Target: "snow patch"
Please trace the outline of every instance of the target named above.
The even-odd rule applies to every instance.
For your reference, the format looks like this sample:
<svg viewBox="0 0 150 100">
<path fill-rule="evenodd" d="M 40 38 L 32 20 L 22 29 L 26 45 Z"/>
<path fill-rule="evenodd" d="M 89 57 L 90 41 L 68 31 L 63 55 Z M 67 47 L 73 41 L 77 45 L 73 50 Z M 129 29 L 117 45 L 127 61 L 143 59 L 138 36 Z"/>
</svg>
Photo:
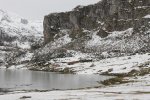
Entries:
<svg viewBox="0 0 150 100">
<path fill-rule="evenodd" d="M 92 39 L 91 40 L 87 42 L 87 46 L 90 46 L 88 47 L 92 46 L 96 46 L 100 44 L 101 44 L 101 40 L 102 40 L 100 36 L 97 35 L 97 33 L 98 31 L 94 32 L 92 35 Z"/>
<path fill-rule="evenodd" d="M 147 15 L 142 18 L 150 18 L 150 15 Z"/>
</svg>

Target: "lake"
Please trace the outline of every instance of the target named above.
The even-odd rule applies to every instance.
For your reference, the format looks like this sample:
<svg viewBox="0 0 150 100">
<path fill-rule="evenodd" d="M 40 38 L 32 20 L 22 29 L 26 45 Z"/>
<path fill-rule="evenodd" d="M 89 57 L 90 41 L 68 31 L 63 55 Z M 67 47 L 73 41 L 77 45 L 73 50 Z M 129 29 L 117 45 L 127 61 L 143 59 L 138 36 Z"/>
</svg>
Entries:
<svg viewBox="0 0 150 100">
<path fill-rule="evenodd" d="M 13 90 L 36 90 L 34 89 L 41 90 L 47 90 L 60 89 L 64 90 L 65 89 L 75 89 L 91 87 L 100 86 L 100 84 L 96 81 L 102 81 L 111 78 L 110 76 L 96 75 L 85 75 L 67 74 L 63 74 L 51 72 L 34 71 L 26 70 L 20 70 L 4 69 L 0 69 L 0 88 L 8 89 Z"/>
</svg>

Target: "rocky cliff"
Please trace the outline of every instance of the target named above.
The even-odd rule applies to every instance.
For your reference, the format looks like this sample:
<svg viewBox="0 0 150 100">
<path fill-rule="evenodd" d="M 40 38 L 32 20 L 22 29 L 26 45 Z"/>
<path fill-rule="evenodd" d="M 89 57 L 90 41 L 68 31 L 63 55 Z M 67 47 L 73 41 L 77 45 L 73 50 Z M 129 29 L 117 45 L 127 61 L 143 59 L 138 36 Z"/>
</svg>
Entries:
<svg viewBox="0 0 150 100">
<path fill-rule="evenodd" d="M 127 29 L 131 27 L 138 28 L 140 25 L 139 20 L 141 20 L 143 16 L 144 16 L 150 13 L 150 0 L 103 0 L 94 5 L 84 6 L 78 6 L 71 11 L 69 12 L 55 13 L 45 16 L 44 21 L 44 33 L 45 43 L 47 43 L 54 40 L 55 36 L 60 33 L 60 31 L 64 29 L 70 29 L 69 36 L 73 38 L 81 33 L 82 34 L 80 31 L 85 30 L 95 30 L 99 29 L 99 35 L 102 37 L 106 37 L 108 34 L 108 32 L 117 31 L 122 31 Z"/>
<path fill-rule="evenodd" d="M 67 12 L 57 13 L 53 13 L 45 16 L 43 24 L 44 28 L 44 39 L 45 45 L 41 48 L 36 50 L 32 58 L 31 63 L 32 68 L 36 68 L 40 69 L 49 68 L 53 68 L 50 61 L 60 58 L 64 58 L 70 57 L 78 59 L 77 61 L 80 61 L 80 59 L 90 59 L 94 60 L 107 58 L 118 57 L 128 55 L 133 55 L 137 53 L 145 53 L 150 51 L 150 0 L 102 0 L 96 4 L 87 6 L 78 6 L 71 11 Z M 46 65 L 49 67 L 44 67 Z"/>
</svg>

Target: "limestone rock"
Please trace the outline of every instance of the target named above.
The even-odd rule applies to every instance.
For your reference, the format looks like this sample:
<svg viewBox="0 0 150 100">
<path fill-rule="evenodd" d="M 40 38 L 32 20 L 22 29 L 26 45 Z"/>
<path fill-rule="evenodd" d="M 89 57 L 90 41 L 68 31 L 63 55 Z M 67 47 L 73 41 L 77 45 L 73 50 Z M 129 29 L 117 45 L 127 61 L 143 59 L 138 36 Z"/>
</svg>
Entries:
<svg viewBox="0 0 150 100">
<path fill-rule="evenodd" d="M 143 16 L 144 16 L 150 13 L 150 0 L 102 0 L 96 4 L 87 6 L 79 7 L 81 6 L 76 7 L 73 11 L 59 13 L 55 13 L 51 14 L 45 16 L 44 21 L 44 37 L 45 43 L 47 43 L 54 40 L 54 36 L 59 33 L 60 29 L 78 30 L 84 29 L 89 30 L 97 29 L 98 28 L 107 30 L 109 32 L 116 31 L 120 31 L 125 30 L 133 26 L 133 27 L 137 28 L 138 27 L 137 25 Z M 73 31 L 69 32 L 72 33 L 72 32 Z"/>
</svg>

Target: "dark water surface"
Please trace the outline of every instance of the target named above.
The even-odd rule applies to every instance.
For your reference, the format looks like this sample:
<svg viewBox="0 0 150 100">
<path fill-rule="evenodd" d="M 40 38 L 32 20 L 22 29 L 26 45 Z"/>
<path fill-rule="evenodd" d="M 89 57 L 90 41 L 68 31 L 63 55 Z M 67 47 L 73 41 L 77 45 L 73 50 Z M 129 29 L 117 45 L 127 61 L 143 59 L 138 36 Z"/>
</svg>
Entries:
<svg viewBox="0 0 150 100">
<path fill-rule="evenodd" d="M 76 89 L 90 87 L 99 86 L 98 82 L 96 81 L 102 81 L 110 78 L 109 76 L 95 75 L 78 75 L 68 74 L 64 74 L 49 72 L 32 71 L 26 70 L 12 70 L 0 69 L 0 88 L 4 88 L 15 90 L 35 90 L 33 89 L 44 90 L 61 89 Z"/>
</svg>

